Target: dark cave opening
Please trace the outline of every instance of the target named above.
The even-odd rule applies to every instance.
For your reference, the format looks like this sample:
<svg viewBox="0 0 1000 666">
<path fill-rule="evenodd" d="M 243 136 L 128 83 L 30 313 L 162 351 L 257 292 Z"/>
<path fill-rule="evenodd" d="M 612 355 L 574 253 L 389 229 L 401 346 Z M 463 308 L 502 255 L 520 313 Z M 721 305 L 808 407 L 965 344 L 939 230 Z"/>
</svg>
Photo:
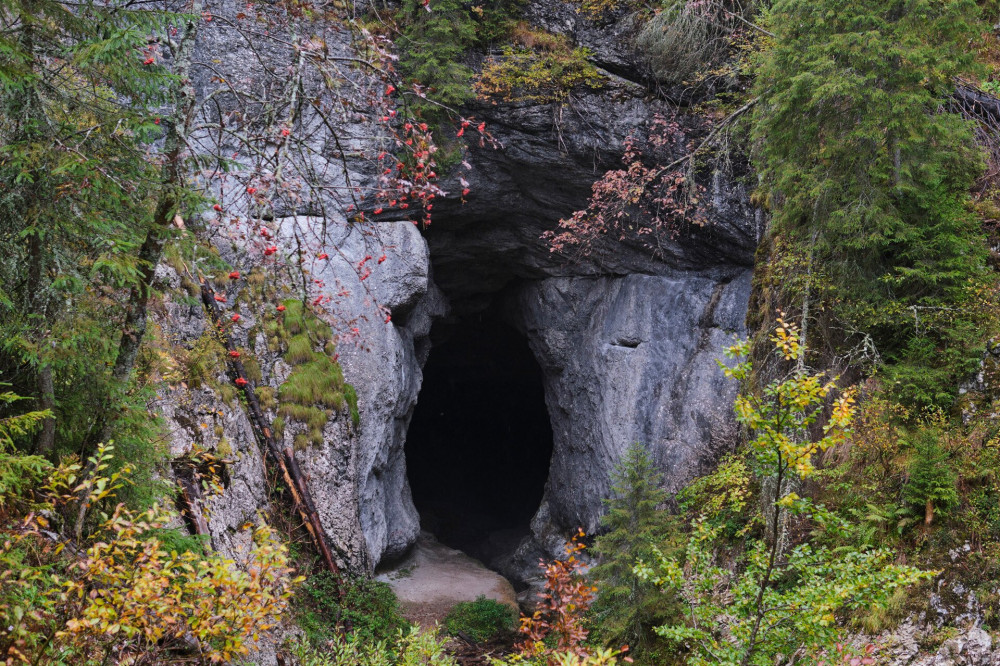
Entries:
<svg viewBox="0 0 1000 666">
<path fill-rule="evenodd" d="M 553 442 L 550 422 L 544 400 L 542 373 L 523 335 L 488 312 L 466 316 L 449 327 L 450 335 L 434 344 L 424 368 L 423 382 L 405 445 L 407 467 L 414 503 L 421 517 L 421 527 L 449 546 L 463 551 L 488 564 L 510 556 L 521 539 L 529 533 L 529 523 L 541 501 L 548 474 Z"/>
</svg>

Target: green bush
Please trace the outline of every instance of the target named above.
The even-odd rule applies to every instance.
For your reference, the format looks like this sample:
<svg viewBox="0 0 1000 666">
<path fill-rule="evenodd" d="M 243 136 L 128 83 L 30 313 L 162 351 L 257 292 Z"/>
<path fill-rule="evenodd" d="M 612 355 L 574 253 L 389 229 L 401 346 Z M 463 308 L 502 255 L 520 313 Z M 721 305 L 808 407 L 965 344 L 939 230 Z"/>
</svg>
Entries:
<svg viewBox="0 0 1000 666">
<path fill-rule="evenodd" d="M 456 666 L 457 662 L 445 652 L 445 641 L 439 638 L 436 632 L 423 631 L 416 626 L 406 632 L 400 631 L 392 640 L 370 643 L 353 636 L 340 640 L 329 641 L 321 650 L 301 641 L 292 644 L 291 650 L 300 666 Z"/>
<path fill-rule="evenodd" d="M 311 576 L 305 581 L 298 596 L 300 611 L 299 623 L 312 643 L 318 644 L 330 640 L 339 634 L 337 623 L 349 623 L 357 640 L 365 645 L 394 640 L 399 631 L 408 629 L 409 625 L 401 614 L 397 599 L 389 586 L 382 582 L 361 578 L 340 581 L 326 571 Z M 342 601 L 338 592 L 339 585 L 345 587 Z"/>
<path fill-rule="evenodd" d="M 908 469 L 908 478 L 902 490 L 902 498 L 907 503 L 925 509 L 925 523 L 930 525 L 936 512 L 945 512 L 958 503 L 958 494 L 956 488 L 957 477 L 950 463 L 948 453 L 940 446 L 939 439 L 940 433 L 932 429 L 920 429 L 912 437 L 913 457 Z"/>
<path fill-rule="evenodd" d="M 201 556 L 207 555 L 206 547 L 210 545 L 210 537 L 206 535 L 191 535 L 177 528 L 157 528 L 146 531 L 139 536 L 143 539 L 155 538 L 166 552 L 179 554 L 190 553 Z"/>
<path fill-rule="evenodd" d="M 447 632 L 452 635 L 464 634 L 479 642 L 484 642 L 514 629 L 517 613 L 509 606 L 481 595 L 473 602 L 460 602 L 454 606 L 445 618 L 444 625 Z"/>
</svg>

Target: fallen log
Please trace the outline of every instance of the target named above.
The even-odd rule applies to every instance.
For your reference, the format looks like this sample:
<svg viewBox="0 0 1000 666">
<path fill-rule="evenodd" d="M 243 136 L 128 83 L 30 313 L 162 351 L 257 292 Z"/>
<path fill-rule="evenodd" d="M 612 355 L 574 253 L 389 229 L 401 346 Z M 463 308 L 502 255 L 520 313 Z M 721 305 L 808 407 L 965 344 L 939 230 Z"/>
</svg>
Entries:
<svg viewBox="0 0 1000 666">
<path fill-rule="evenodd" d="M 255 392 L 254 383 L 247 379 L 243 364 L 239 357 L 228 356 L 227 371 L 231 379 L 244 394 L 249 418 L 256 436 L 264 448 L 268 459 L 278 467 L 292 497 L 293 506 L 300 516 L 327 570 L 338 577 L 341 573 L 334 559 L 308 486 L 290 447 L 281 447 L 274 438 L 270 424 L 264 415 Z M 238 351 L 231 337 L 227 332 L 214 290 L 205 278 L 200 278 L 202 300 L 222 344 L 228 352 Z"/>
<path fill-rule="evenodd" d="M 995 131 L 1000 130 L 1000 99 L 966 81 L 957 80 L 952 97 L 953 102 L 957 105 L 959 112 L 968 119 L 977 121 Z"/>
<path fill-rule="evenodd" d="M 181 502 L 182 513 L 197 536 L 210 536 L 208 525 L 202 510 L 201 493 L 197 478 L 191 478 L 177 473 L 176 478 L 181 491 Z"/>
</svg>

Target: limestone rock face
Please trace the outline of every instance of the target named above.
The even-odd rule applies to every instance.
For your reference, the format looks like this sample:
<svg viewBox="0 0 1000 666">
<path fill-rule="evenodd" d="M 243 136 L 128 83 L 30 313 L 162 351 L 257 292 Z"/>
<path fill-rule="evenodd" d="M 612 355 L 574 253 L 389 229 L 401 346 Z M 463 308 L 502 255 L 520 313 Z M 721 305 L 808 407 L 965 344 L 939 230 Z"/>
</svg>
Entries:
<svg viewBox="0 0 1000 666">
<path fill-rule="evenodd" d="M 735 444 L 736 428 L 731 408 L 737 387 L 726 381 L 715 362 L 737 334 L 743 337 L 754 252 L 763 229 L 763 215 L 750 204 L 744 181 L 747 166 L 736 164 L 702 176 L 712 203 L 708 225 L 682 227 L 674 237 L 660 239 L 656 254 L 635 239 L 601 238 L 587 255 L 570 260 L 553 254 L 540 235 L 586 204 L 593 183 L 608 169 L 619 168 L 623 141 L 659 112 L 669 116 L 672 109 L 648 95 L 636 76 L 619 76 L 638 71 L 623 36 L 631 29 L 626 18 L 599 24 L 582 19 L 573 7 L 558 2 L 535 2 L 525 11 L 531 22 L 596 49 L 593 61 L 608 76 L 604 88 L 574 91 L 567 105 L 517 103 L 474 108 L 503 146 L 500 150 L 472 146 L 467 160 L 472 168 L 464 173 L 472 191 L 461 204 L 453 197 L 435 206 L 435 225 L 426 233 L 434 281 L 451 304 L 447 325 L 502 303 L 503 316 L 525 334 L 544 375 L 545 397 L 554 437 L 549 479 L 528 540 L 511 557 L 492 563 L 513 579 L 524 581 L 537 572 L 537 558 L 560 555 L 565 535 L 579 526 L 591 533 L 598 529 L 612 470 L 632 442 L 647 444 L 661 467 L 669 490 L 675 491 L 696 474 L 705 472 L 722 451 Z M 695 132 L 689 118 L 679 120 L 682 132 Z"/>
<path fill-rule="evenodd" d="M 750 205 L 740 164 L 707 176 L 713 216 L 708 225 L 687 227 L 662 242 L 655 256 L 641 244 L 607 237 L 578 262 L 554 255 L 540 236 L 586 204 L 594 180 L 620 163 L 623 140 L 657 113 L 671 113 L 671 107 L 647 94 L 628 43 L 633 27 L 627 17 L 598 23 L 584 19 L 562 0 L 541 0 L 526 7 L 526 20 L 590 48 L 607 81 L 600 89 L 574 91 L 566 104 L 481 104 L 465 111 L 485 121 L 501 148 L 469 144 L 467 177 L 472 191 L 463 203 L 456 173 L 442 185 L 450 194 L 435 201 L 434 225 L 426 231 L 388 212 L 373 223 L 357 224 L 312 206 L 276 208 L 270 222 L 286 255 L 303 242 L 336 249 L 327 261 L 310 264 L 311 277 L 323 281 L 331 294 L 324 315 L 335 331 L 340 364 L 359 397 L 360 425 L 339 414 L 324 429 L 324 444 L 296 452 L 328 534 L 348 569 L 370 573 L 379 562 L 401 556 L 418 538 L 421 523 L 411 497 L 404 456 L 407 427 L 420 394 L 422 372 L 436 332 L 488 307 L 497 307 L 527 338 L 544 375 L 545 397 L 555 439 L 549 480 L 529 538 L 514 557 L 498 564 L 523 579 L 536 567 L 535 554 L 557 554 L 564 534 L 577 527 L 597 530 L 610 473 L 626 446 L 637 441 L 649 445 L 672 491 L 706 468 L 735 438 L 731 406 L 735 388 L 725 383 L 714 362 L 734 334 L 742 334 L 754 251 L 762 229 L 761 215 Z M 262 462 L 245 415 L 213 394 L 187 391 L 163 396 L 159 404 L 178 455 L 205 434 L 199 423 L 204 407 L 236 456 L 229 488 L 216 501 L 211 523 L 214 541 L 235 552 L 246 539 L 239 528 L 268 503 Z M 198 70 L 194 83 L 201 98 L 214 94 L 221 74 L 234 86 L 255 86 L 255 73 L 270 61 L 274 72 L 291 56 L 285 47 L 250 48 L 220 20 L 201 35 L 196 58 L 214 65 Z M 319 125 L 307 127 L 311 151 L 330 191 L 374 178 L 360 162 L 329 160 L 334 139 Z M 192 345 L 204 330 L 204 314 L 175 300 L 162 315 L 182 344 Z M 255 240 L 219 232 L 214 240 L 223 257 L 246 272 L 263 263 Z M 262 383 L 276 389 L 291 370 L 281 359 L 261 351 Z M 330 53 L 349 54 L 347 31 L 326 41 Z M 357 119 L 344 116 L 344 135 L 370 136 Z M 359 274 L 359 261 L 386 255 L 366 281 Z M 238 343 L 248 345 L 254 314 L 247 310 Z M 237 3 L 219 0 L 213 12 L 238 11 Z M 299 288 L 292 277 L 286 281 L 290 293 Z M 360 138 L 346 148 L 365 150 Z M 358 91 L 369 86 L 358 72 Z M 217 96 L 223 112 L 229 98 Z"/>
<path fill-rule="evenodd" d="M 553 427 L 554 449 L 545 501 L 549 518 L 562 526 L 579 525 L 589 533 L 598 529 L 602 498 L 608 497 L 610 474 L 628 446 L 635 441 L 649 446 L 664 473 L 671 492 L 715 460 L 717 452 L 735 444 L 735 424 L 730 415 L 736 387 L 723 376 L 714 361 L 734 335 L 744 334 L 743 319 L 749 294 L 749 270 L 732 276 L 678 275 L 630 275 L 619 277 L 546 279 L 526 286 L 518 296 L 522 324 L 545 375 L 546 399 Z"/>
<path fill-rule="evenodd" d="M 334 225 L 332 233 L 339 236 L 330 239 L 341 251 L 320 269 L 316 276 L 330 284 L 339 284 L 348 295 L 337 301 L 331 311 L 344 330 L 338 348 L 345 377 L 357 390 L 361 420 L 357 444 L 357 495 L 343 497 L 344 504 L 334 504 L 332 511 L 356 505 L 368 548 L 367 568 L 371 570 L 380 559 L 400 556 L 414 541 L 419 531 L 419 519 L 410 497 L 403 447 L 410 416 L 417 399 L 421 378 L 421 365 L 426 356 L 426 339 L 433 319 L 446 313 L 446 304 L 429 279 L 429 260 L 427 246 L 416 227 L 408 222 L 381 223 L 374 229 L 353 225 Z M 386 259 L 363 285 L 354 267 L 375 251 L 385 253 Z M 378 233 L 377 247 L 373 247 L 370 233 Z"/>
</svg>

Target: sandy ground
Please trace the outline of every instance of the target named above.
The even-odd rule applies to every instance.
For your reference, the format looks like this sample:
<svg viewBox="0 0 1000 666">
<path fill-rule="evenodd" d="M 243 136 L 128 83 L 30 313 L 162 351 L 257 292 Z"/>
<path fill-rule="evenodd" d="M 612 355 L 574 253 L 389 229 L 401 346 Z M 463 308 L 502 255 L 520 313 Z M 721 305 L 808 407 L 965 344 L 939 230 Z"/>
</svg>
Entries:
<svg viewBox="0 0 1000 666">
<path fill-rule="evenodd" d="M 421 533 L 409 555 L 390 569 L 379 572 L 377 579 L 388 583 L 397 595 L 406 618 L 410 621 L 425 627 L 431 627 L 436 622 L 440 622 L 455 604 L 462 601 L 474 601 L 480 594 L 509 605 L 517 610 L 516 594 L 510 583 L 500 575 L 486 568 L 483 564 L 460 551 L 449 548 L 439 543 L 428 533 Z"/>
</svg>

